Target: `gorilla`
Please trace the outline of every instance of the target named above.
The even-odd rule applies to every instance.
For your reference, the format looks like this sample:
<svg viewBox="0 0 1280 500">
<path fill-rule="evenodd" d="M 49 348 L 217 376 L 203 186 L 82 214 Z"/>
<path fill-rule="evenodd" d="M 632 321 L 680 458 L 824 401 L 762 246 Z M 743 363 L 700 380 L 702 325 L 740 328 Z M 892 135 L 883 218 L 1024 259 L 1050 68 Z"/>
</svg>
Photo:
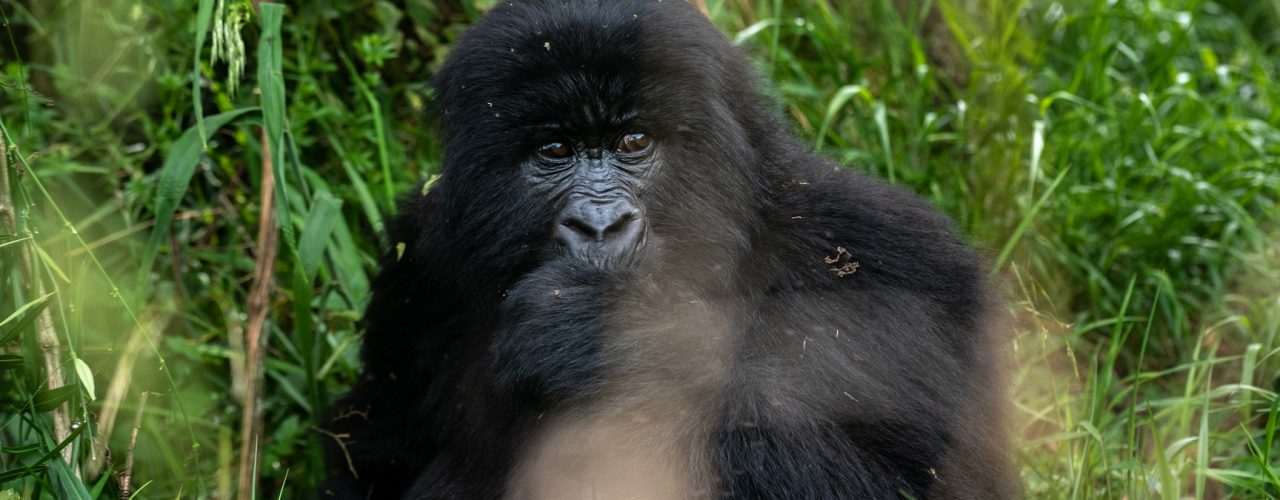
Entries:
<svg viewBox="0 0 1280 500">
<path fill-rule="evenodd" d="M 390 243 L 367 310 L 361 380 L 332 411 L 325 496 L 344 498 L 501 498 L 524 499 L 631 498 L 1009 498 L 1019 494 L 1003 431 L 1002 351 L 985 264 L 963 242 L 948 219 L 915 195 L 822 159 L 794 137 L 744 55 L 692 6 L 680 0 L 514 0 L 498 4 L 459 39 L 432 81 L 445 150 L 441 176 L 428 190 L 411 192 L 388 231 Z"/>
</svg>

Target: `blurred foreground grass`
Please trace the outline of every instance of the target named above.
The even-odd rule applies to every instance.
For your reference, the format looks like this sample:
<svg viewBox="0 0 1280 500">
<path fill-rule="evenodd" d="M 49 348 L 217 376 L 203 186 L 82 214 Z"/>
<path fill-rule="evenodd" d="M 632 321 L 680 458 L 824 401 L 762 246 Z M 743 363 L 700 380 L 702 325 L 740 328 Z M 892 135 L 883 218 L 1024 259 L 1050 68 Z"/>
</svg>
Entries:
<svg viewBox="0 0 1280 500">
<path fill-rule="evenodd" d="M 376 257 L 389 244 L 378 239 L 398 193 L 418 189 L 437 169 L 440 150 L 423 110 L 432 97 L 424 83 L 458 34 L 486 7 L 467 0 L 304 2 L 284 8 L 238 0 L 0 1 L 0 173 L 0 496 L 117 497 L 123 484 L 141 496 L 234 496 L 237 490 L 310 497 L 320 478 L 321 412 L 356 376 L 359 323 Z M 803 0 L 697 0 L 699 6 L 754 57 L 800 134 L 841 162 L 915 189 L 951 214 L 991 258 L 994 275 L 1007 284 L 1017 370 L 1013 375 L 1020 462 L 1029 497 L 1274 497 L 1280 494 L 1280 92 L 1280 0 Z M 242 441 L 245 421 L 263 430 L 257 442 Z M 281 230 L 258 233 L 270 213 Z"/>
</svg>

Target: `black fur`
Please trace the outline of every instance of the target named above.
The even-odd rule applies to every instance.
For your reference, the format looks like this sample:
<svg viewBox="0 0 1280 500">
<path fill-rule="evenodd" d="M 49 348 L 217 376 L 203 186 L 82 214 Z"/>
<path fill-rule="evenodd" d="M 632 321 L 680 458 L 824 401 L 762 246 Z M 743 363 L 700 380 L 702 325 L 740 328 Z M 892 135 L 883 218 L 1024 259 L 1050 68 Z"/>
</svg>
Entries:
<svg viewBox="0 0 1280 500">
<path fill-rule="evenodd" d="M 1008 497 L 1017 494 L 1000 427 L 1003 391 L 984 268 L 943 216 L 913 194 L 837 166 L 815 155 L 793 135 L 757 88 L 757 78 L 741 53 L 692 7 L 680 0 L 528 0 L 501 3 L 462 37 L 433 81 L 446 144 L 443 175 L 428 195 L 407 198 L 389 236 L 406 250 L 386 256 L 367 315 L 363 379 L 337 408 L 329 429 L 350 436 L 330 449 L 327 494 L 345 498 L 520 498 L 513 476 L 550 423 L 607 406 L 654 413 L 670 422 L 680 462 L 689 466 L 689 497 L 783 498 Z M 557 250 L 551 228 L 559 199 L 532 185 L 521 167 L 545 137 L 530 124 L 557 122 L 563 134 L 586 138 L 637 123 L 656 139 L 654 169 L 636 195 L 645 205 L 649 238 L 629 265 L 602 266 L 576 261 Z"/>
</svg>

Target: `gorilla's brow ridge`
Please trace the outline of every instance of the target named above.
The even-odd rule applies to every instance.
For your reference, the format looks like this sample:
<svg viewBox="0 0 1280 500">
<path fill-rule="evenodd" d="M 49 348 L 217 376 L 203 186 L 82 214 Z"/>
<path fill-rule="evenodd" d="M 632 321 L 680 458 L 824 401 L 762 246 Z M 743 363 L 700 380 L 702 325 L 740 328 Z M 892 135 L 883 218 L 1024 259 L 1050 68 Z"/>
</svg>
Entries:
<svg viewBox="0 0 1280 500">
<path fill-rule="evenodd" d="M 608 113 L 593 113 L 597 119 L 606 122 L 602 124 L 594 121 L 588 125 L 596 131 L 604 129 L 619 129 L 633 124 L 641 118 L 641 113 L 629 109 L 620 114 Z M 571 122 L 575 121 L 571 118 L 567 119 L 538 121 L 520 127 L 523 132 L 534 134 L 539 133 L 562 133 L 579 128 Z"/>
</svg>

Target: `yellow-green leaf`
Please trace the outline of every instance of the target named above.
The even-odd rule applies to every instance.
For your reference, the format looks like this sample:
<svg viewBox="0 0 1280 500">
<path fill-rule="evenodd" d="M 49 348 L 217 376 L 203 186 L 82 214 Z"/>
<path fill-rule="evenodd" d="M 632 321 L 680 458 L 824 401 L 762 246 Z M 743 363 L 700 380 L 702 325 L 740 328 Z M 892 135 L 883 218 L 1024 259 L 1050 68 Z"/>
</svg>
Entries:
<svg viewBox="0 0 1280 500">
<path fill-rule="evenodd" d="M 74 360 L 75 369 L 81 385 L 84 389 L 91 402 L 96 400 L 94 378 L 90 368 L 80 357 L 75 357 Z"/>
</svg>

